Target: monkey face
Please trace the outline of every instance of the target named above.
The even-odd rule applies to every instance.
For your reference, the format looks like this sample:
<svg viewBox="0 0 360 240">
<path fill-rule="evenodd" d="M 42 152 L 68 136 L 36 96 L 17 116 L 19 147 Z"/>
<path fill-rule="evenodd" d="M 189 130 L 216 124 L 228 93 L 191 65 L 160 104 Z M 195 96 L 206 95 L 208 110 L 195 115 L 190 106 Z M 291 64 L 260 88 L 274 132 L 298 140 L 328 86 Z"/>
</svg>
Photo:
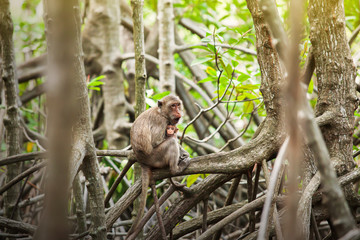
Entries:
<svg viewBox="0 0 360 240">
<path fill-rule="evenodd" d="M 176 125 L 179 121 L 182 116 L 181 109 L 181 103 L 177 101 L 175 102 L 173 102 L 168 105 L 170 105 L 170 109 L 171 123 L 174 125 Z"/>
<path fill-rule="evenodd" d="M 158 103 L 158 107 L 160 108 L 161 112 L 168 120 L 170 124 L 175 125 L 177 124 L 182 116 L 181 106 L 182 104 L 181 100 L 178 97 L 170 95 L 165 97 L 160 101 Z"/>
</svg>

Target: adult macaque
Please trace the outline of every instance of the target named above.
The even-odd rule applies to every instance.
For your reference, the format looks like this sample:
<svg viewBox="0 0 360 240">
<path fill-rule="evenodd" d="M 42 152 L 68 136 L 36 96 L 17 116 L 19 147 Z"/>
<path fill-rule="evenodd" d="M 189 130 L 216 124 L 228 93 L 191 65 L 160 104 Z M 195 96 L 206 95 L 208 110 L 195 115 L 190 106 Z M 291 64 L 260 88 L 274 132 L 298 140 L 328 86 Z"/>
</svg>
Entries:
<svg viewBox="0 0 360 240">
<path fill-rule="evenodd" d="M 189 165 L 189 154 L 179 146 L 176 137 L 171 137 L 176 135 L 177 130 L 176 125 L 182 116 L 182 110 L 181 112 L 182 102 L 177 96 L 169 95 L 160 100 L 157 107 L 151 108 L 139 115 L 133 124 L 130 132 L 131 144 L 135 155 L 142 168 L 142 190 L 140 204 L 138 214 L 128 234 L 129 237 L 135 228 L 136 229 L 143 215 L 146 203 L 146 197 L 151 175 L 151 168 L 164 168 L 169 167 L 172 174 L 181 172 Z"/>
</svg>

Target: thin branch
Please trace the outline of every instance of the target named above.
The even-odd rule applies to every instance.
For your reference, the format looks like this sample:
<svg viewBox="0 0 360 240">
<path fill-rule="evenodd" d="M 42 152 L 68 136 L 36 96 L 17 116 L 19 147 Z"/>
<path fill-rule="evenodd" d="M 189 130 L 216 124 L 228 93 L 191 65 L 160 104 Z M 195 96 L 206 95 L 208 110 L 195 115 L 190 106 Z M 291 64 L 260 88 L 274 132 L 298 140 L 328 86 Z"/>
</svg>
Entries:
<svg viewBox="0 0 360 240">
<path fill-rule="evenodd" d="M 97 156 L 106 156 L 123 157 L 127 157 L 129 158 L 131 156 L 132 150 L 97 150 L 96 153 Z"/>
<path fill-rule="evenodd" d="M 208 196 L 206 196 L 203 201 L 204 206 L 203 211 L 203 216 L 202 220 L 203 218 L 202 227 L 202 233 L 204 233 L 207 229 L 208 226 L 207 225 L 208 209 L 207 211 L 208 205 L 208 200 L 209 200 Z"/>
<path fill-rule="evenodd" d="M 214 235 L 215 233 L 226 225 L 235 220 L 244 214 L 245 214 L 251 211 L 256 208 L 260 207 L 264 204 L 265 198 L 265 196 L 263 196 L 249 203 L 248 203 L 239 209 L 224 218 L 220 221 L 215 224 L 209 229 L 204 233 L 197 238 L 197 240 L 204 240 L 208 239 Z"/>
<path fill-rule="evenodd" d="M 17 221 L 13 220 L 0 216 L 0 226 L 17 231 L 18 232 L 23 232 L 27 233 L 34 234 L 36 230 L 36 226 L 30 224 Z"/>
<path fill-rule="evenodd" d="M 239 186 L 239 185 L 242 175 L 238 177 L 233 179 L 232 183 L 228 192 L 228 194 L 225 200 L 224 207 L 231 205 L 233 200 L 235 196 L 235 194 Z M 222 229 L 218 230 L 220 231 L 217 231 L 213 238 L 213 240 L 219 240 L 221 236 Z"/>
<path fill-rule="evenodd" d="M 0 166 L 2 166 L 19 162 L 27 161 L 29 160 L 45 158 L 47 153 L 46 151 L 42 152 L 36 152 L 21 154 L 11 156 L 0 160 Z"/>
<path fill-rule="evenodd" d="M 218 96 L 218 99 L 216 103 L 209 107 L 205 109 L 201 108 L 197 115 L 187 124 L 183 131 L 181 138 L 180 144 L 182 144 L 182 139 L 183 139 L 186 132 L 187 128 L 199 118 L 202 114 L 211 110 L 218 106 L 221 102 L 222 100 L 225 96 L 228 90 L 232 83 L 232 81 L 233 75 L 227 86 L 223 94 L 220 98 Z M 202 142 L 206 142 L 214 136 L 221 128 L 221 127 L 225 125 L 228 119 L 228 115 L 225 120 L 220 125 L 211 135 L 200 141 Z M 219 80 L 222 73 L 222 71 L 220 71 L 220 74 L 218 78 Z"/>
<path fill-rule="evenodd" d="M 220 47 L 228 49 L 232 49 L 240 51 L 251 55 L 256 56 L 256 51 L 244 47 L 238 46 L 233 46 L 226 44 L 221 44 L 217 43 L 216 45 Z M 197 43 L 199 44 L 186 45 L 176 46 L 174 52 L 175 53 L 179 53 L 179 52 L 188 50 L 201 46 L 207 47 L 207 44 L 205 43 Z"/>
<path fill-rule="evenodd" d="M 276 204 L 274 205 L 273 220 L 275 227 L 276 236 L 278 240 L 283 240 L 284 238 L 282 232 L 280 223 L 279 218 L 279 216 Z M 270 172 L 268 168 L 267 163 L 264 159 L 262 162 L 263 171 L 265 179 L 267 186 L 269 186 L 270 180 Z"/>
<path fill-rule="evenodd" d="M 236 137 L 231 139 L 220 149 L 219 148 L 219 152 L 223 151 L 228 145 L 235 141 L 239 138 L 243 136 L 245 134 L 249 127 L 251 123 L 253 116 L 254 111 L 253 111 L 247 124 L 243 131 Z"/>
<path fill-rule="evenodd" d="M 0 195 L 4 193 L 6 191 L 12 186 L 20 181 L 24 178 L 36 171 L 40 169 L 46 165 L 46 162 L 42 162 L 28 169 L 17 176 L 8 182 L 0 188 Z"/>
<path fill-rule="evenodd" d="M 206 101 L 208 105 L 210 105 L 214 104 L 214 103 L 210 97 L 206 94 L 202 88 L 192 81 L 184 76 L 176 70 L 175 73 L 176 78 L 182 81 L 188 85 L 192 88 L 198 93 L 199 93 L 202 98 Z M 135 58 L 134 57 L 134 53 L 129 53 L 125 54 L 119 55 L 115 61 L 117 64 L 121 64 L 124 61 Z M 216 108 L 213 109 L 213 110 L 215 114 L 220 120 L 221 121 L 225 121 L 226 118 L 220 110 Z M 145 54 L 145 58 L 146 60 L 158 65 L 159 64 L 159 60 L 151 55 Z M 227 123 L 226 126 L 230 132 L 236 132 L 236 131 L 233 127 L 233 126 Z M 234 136 L 238 133 L 233 133 Z"/>
<path fill-rule="evenodd" d="M 267 231 L 269 219 L 269 215 L 270 215 L 272 207 L 276 200 L 276 193 L 280 184 L 279 183 L 282 177 L 280 177 L 282 169 L 284 165 L 283 163 L 285 159 L 285 154 L 289 144 L 289 137 L 287 137 L 280 149 L 278 155 L 277 159 L 276 157 L 274 168 L 271 175 L 267 193 L 266 196 L 266 200 L 264 204 L 264 208 L 261 217 L 261 222 L 259 231 L 258 235 L 258 239 L 266 239 L 267 237 Z"/>
<path fill-rule="evenodd" d="M 143 228 L 143 227 L 146 223 L 151 217 L 155 212 L 155 208 L 154 203 L 151 207 L 140 222 L 139 225 L 138 229 L 135 230 L 133 234 L 135 234 L 136 237 L 139 233 Z M 168 190 L 160 197 L 159 202 L 159 206 L 160 206 L 175 192 L 176 188 L 173 184 L 171 184 Z"/>
<path fill-rule="evenodd" d="M 240 100 L 222 101 L 220 102 L 222 103 L 239 103 L 252 101 L 259 100 L 263 100 L 263 98 L 261 97 L 257 98 L 249 99 Z"/>
<path fill-rule="evenodd" d="M 360 31 L 360 23 L 357 28 L 353 31 L 351 36 L 349 40 L 349 46 L 351 46 L 355 40 Z"/>
</svg>

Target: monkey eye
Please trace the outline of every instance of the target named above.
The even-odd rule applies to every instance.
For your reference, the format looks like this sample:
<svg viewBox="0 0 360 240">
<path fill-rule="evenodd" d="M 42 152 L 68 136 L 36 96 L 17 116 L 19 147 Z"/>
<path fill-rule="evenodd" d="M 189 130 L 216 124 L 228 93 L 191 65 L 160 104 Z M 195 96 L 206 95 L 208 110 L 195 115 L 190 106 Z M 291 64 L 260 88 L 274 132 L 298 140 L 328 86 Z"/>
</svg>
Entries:
<svg viewBox="0 0 360 240">
<path fill-rule="evenodd" d="M 172 104 L 171 107 L 174 108 L 176 107 L 176 104 Z"/>
</svg>

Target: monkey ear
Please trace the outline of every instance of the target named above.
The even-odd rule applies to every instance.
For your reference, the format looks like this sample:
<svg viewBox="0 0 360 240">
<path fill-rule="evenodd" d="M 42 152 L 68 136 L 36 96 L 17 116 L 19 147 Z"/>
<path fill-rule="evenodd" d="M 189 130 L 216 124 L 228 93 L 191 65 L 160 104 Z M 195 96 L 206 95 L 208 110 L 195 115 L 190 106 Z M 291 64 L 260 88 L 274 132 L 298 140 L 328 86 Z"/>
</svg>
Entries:
<svg viewBox="0 0 360 240">
<path fill-rule="evenodd" d="M 162 101 L 158 101 L 158 107 L 161 108 L 163 104 L 163 102 Z"/>
</svg>

